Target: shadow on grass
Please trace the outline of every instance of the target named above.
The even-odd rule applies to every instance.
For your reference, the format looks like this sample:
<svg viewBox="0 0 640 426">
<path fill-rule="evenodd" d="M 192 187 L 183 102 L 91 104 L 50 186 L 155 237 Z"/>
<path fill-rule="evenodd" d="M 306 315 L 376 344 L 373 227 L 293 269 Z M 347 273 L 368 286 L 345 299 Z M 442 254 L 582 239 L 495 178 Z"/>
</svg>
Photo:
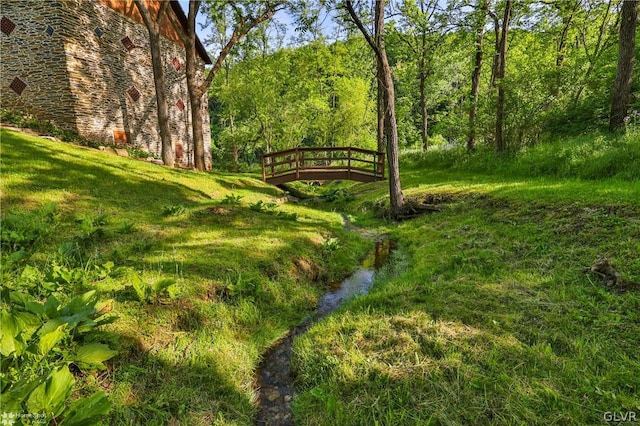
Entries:
<svg viewBox="0 0 640 426">
<path fill-rule="evenodd" d="M 155 425 L 178 424 L 213 424 L 222 419 L 227 422 L 250 425 L 254 410 L 253 405 L 248 393 L 244 392 L 228 379 L 228 374 L 224 373 L 225 366 L 213 357 L 199 351 L 197 356 L 191 351 L 190 343 L 185 340 L 179 343 L 177 337 L 165 344 L 170 345 L 181 345 L 180 350 L 170 354 L 163 353 L 162 348 L 146 347 L 138 336 L 119 335 L 122 346 L 121 356 L 114 362 L 111 381 L 115 387 L 114 392 L 123 394 L 123 404 L 113 411 L 108 419 L 111 424 L 136 424 Z"/>
<path fill-rule="evenodd" d="M 49 147 L 31 139 L 21 139 L 8 132 L 3 132 L 2 145 L 3 173 L 10 183 L 5 183 L 4 196 L 8 204 L 15 205 L 28 204 L 27 194 L 36 196 L 39 191 L 56 190 L 75 193 L 81 198 L 95 199 L 106 206 L 112 206 L 117 210 L 124 212 L 132 210 L 141 213 L 151 210 L 160 211 L 164 204 L 179 204 L 192 205 L 194 197 L 202 197 L 202 193 L 178 184 L 157 180 L 150 174 L 138 174 L 116 163 L 128 160 L 114 158 L 101 162 L 103 154 L 90 152 L 86 158 L 69 152 L 67 146 L 64 152 L 55 151 L 54 145 Z M 10 180 L 13 174 L 25 173 L 25 165 L 32 167 L 25 176 L 14 181 Z M 68 161 L 62 156 L 69 156 L 79 161 Z M 72 204 L 81 202 L 77 199 L 65 201 Z M 126 173 L 140 178 L 138 179 L 126 178 Z M 71 205 L 64 208 L 72 211 L 75 207 Z M 95 157 L 95 162 L 91 162 L 91 157 Z"/>
</svg>

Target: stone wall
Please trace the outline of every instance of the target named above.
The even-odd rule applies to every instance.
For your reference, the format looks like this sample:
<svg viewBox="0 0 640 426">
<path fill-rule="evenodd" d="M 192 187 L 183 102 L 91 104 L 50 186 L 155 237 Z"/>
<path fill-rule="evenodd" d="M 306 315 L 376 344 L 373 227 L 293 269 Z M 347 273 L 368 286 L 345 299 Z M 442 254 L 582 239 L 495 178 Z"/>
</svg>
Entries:
<svg viewBox="0 0 640 426">
<path fill-rule="evenodd" d="M 75 132 L 87 138 L 103 142 L 121 144 L 131 143 L 159 156 L 161 147 L 157 123 L 157 109 L 147 30 L 144 26 L 94 0 L 70 0 L 48 1 L 29 1 L 29 8 L 16 1 L 2 2 L 2 16 L 11 20 L 16 25 L 9 35 L 2 33 L 2 106 L 27 112 Z M 189 106 L 184 63 L 184 47 L 162 37 L 161 42 L 165 71 L 172 138 L 178 159 L 183 166 L 193 165 Z M 210 129 L 206 110 L 204 127 L 206 151 L 210 152 Z M 21 94 L 10 88 L 15 76 L 27 84 Z M 205 64 L 200 63 L 202 73 Z M 210 167 L 210 156 L 206 160 Z"/>
</svg>

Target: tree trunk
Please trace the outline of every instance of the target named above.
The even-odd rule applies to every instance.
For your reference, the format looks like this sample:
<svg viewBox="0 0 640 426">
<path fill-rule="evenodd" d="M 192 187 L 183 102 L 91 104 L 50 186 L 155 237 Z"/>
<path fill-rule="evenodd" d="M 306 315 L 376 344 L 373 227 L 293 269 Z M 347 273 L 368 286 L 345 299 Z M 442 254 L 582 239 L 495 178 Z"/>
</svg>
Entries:
<svg viewBox="0 0 640 426">
<path fill-rule="evenodd" d="M 588 54 L 587 41 L 585 33 L 583 30 L 583 40 L 582 40 L 587 58 L 589 62 L 589 65 L 581 81 L 578 85 L 578 90 L 577 90 L 573 100 L 573 108 L 577 107 L 582 94 L 591 76 L 591 73 L 595 70 L 597 62 L 602 54 L 606 49 L 608 39 L 607 32 L 609 24 L 610 11 L 613 4 L 610 0 L 606 5 L 605 13 L 602 19 L 596 43 L 592 54 Z"/>
<path fill-rule="evenodd" d="M 191 104 L 192 126 L 192 132 L 194 151 L 194 164 L 196 169 L 204 170 L 206 166 L 204 149 L 203 116 L 202 106 L 204 98 L 215 76 L 223 65 L 226 58 L 236 44 L 252 29 L 261 23 L 272 18 L 276 11 L 284 5 L 284 0 L 264 1 L 265 8 L 258 16 L 239 16 L 230 38 L 221 50 L 212 68 L 202 83 L 196 80 L 197 75 L 196 60 L 196 17 L 200 8 L 201 0 L 190 0 L 186 34 L 183 34 L 182 26 L 173 15 L 169 14 L 172 24 L 177 30 L 185 46 L 186 60 L 186 71 L 188 91 Z M 221 7 L 231 6 L 238 10 L 233 1 L 221 2 Z"/>
<path fill-rule="evenodd" d="M 389 171 L 389 188 L 391 217 L 400 217 L 402 208 L 405 203 L 400 184 L 398 150 L 398 135 L 397 122 L 395 114 L 395 97 L 393 80 L 384 45 L 384 14 L 385 0 L 376 0 L 374 17 L 375 36 L 372 36 L 356 13 L 351 0 L 346 0 L 344 4 L 351 18 L 363 35 L 376 56 L 376 62 L 378 66 L 377 75 L 381 75 L 384 86 L 384 98 L 386 148 Z"/>
<path fill-rule="evenodd" d="M 621 16 L 619 44 L 619 55 L 612 103 L 611 107 L 609 129 L 613 131 L 620 129 L 624 124 L 624 117 L 626 116 L 630 98 L 634 59 L 635 53 L 635 36 L 637 24 L 638 12 L 638 1 L 632 0 L 625 0 L 622 5 Z"/>
<path fill-rule="evenodd" d="M 504 80 L 506 64 L 507 38 L 511 15 L 512 2 L 511 0 L 507 0 L 505 6 L 500 42 L 499 58 L 498 69 L 496 75 L 498 90 L 498 96 L 496 110 L 496 129 L 495 133 L 496 143 L 496 152 L 503 152 L 506 148 L 506 143 L 503 134 L 504 108 L 504 103 L 505 93 L 503 80 Z"/>
<path fill-rule="evenodd" d="M 190 1 L 189 8 L 188 21 L 186 35 L 186 46 L 185 50 L 186 60 L 185 68 L 192 121 L 192 138 L 194 154 L 194 167 L 198 170 L 206 170 L 204 142 L 202 104 L 203 93 L 197 79 L 197 55 L 195 47 L 196 43 L 195 20 L 197 14 L 200 6 L 200 1 Z"/>
<path fill-rule="evenodd" d="M 476 138 L 476 119 L 478 108 L 478 98 L 480 78 L 483 59 L 483 49 L 484 29 L 486 22 L 486 11 L 488 6 L 485 0 L 483 1 L 482 8 L 482 17 L 477 24 L 475 45 L 476 49 L 475 56 L 475 63 L 472 75 L 472 80 L 470 96 L 471 104 L 469 112 L 469 132 L 467 142 L 467 148 L 469 152 L 475 150 Z"/>
<path fill-rule="evenodd" d="M 381 63 L 385 86 L 385 133 L 387 142 L 386 148 L 389 170 L 389 186 L 391 214 L 395 217 L 399 215 L 404 204 L 404 198 L 401 187 L 399 171 L 398 134 L 397 122 L 395 112 L 395 97 L 394 86 L 390 67 L 387 59 L 386 52 L 383 47 L 381 50 Z M 377 0 L 382 4 L 384 0 Z"/>
<path fill-rule="evenodd" d="M 169 125 L 168 105 L 167 101 L 165 79 L 160 44 L 160 22 L 167 8 L 167 5 L 162 5 L 155 20 L 151 16 L 149 10 L 145 7 L 140 0 L 135 0 L 135 4 L 144 20 L 149 36 L 153 72 L 157 106 L 158 124 L 161 142 L 161 155 L 164 164 L 169 167 L 174 167 L 175 161 Z"/>
<path fill-rule="evenodd" d="M 573 4 L 572 8 L 567 12 L 564 8 L 568 5 L 563 2 L 556 3 L 555 6 L 561 15 L 563 24 L 562 27 L 557 44 L 556 59 L 556 76 L 554 84 L 551 90 L 552 95 L 557 99 L 560 95 L 560 89 L 562 85 L 562 76 L 561 71 L 564 65 L 566 49 L 566 42 L 568 37 L 569 31 L 574 15 L 581 4 L 581 0 L 576 0 Z"/>
<path fill-rule="evenodd" d="M 385 123 L 384 82 L 384 77 L 381 73 L 382 67 L 379 63 L 378 59 L 376 57 L 377 71 L 377 144 L 377 148 L 379 152 L 384 152 L 386 148 L 385 139 Z"/>
<path fill-rule="evenodd" d="M 386 107 L 385 96 L 385 85 L 382 64 L 378 55 L 375 55 L 376 64 L 377 90 L 377 145 L 379 153 L 386 151 L 385 130 L 386 115 L 385 112 Z M 377 46 L 380 46 L 383 41 L 383 28 L 379 28 L 380 21 L 377 17 L 378 10 L 376 8 L 375 15 L 376 17 L 374 21 L 374 41 Z"/>
<path fill-rule="evenodd" d="M 500 48 L 500 42 L 501 36 L 500 25 L 498 16 L 494 12 L 489 10 L 488 13 L 491 17 L 493 21 L 494 25 L 494 36 L 495 40 L 494 43 L 495 47 L 495 51 L 493 59 L 492 70 L 490 82 L 491 87 L 495 87 L 497 75 L 500 64 L 500 54 L 499 56 Z"/>
<path fill-rule="evenodd" d="M 423 31 L 421 35 L 421 47 L 419 63 L 419 74 L 420 96 L 421 124 L 421 139 L 423 151 L 427 151 L 428 147 L 428 116 L 426 96 L 426 64 L 427 46 L 426 33 Z"/>
<path fill-rule="evenodd" d="M 386 0 L 376 0 L 375 7 L 375 38 L 377 50 L 375 49 L 378 67 L 378 74 L 382 76 L 384 91 L 384 132 L 386 139 L 386 148 L 389 173 L 389 187 L 391 215 L 395 217 L 400 214 L 404 201 L 404 197 L 402 193 L 399 172 L 398 144 L 399 146 L 397 122 L 395 112 L 395 93 L 393 79 L 386 52 L 384 40 L 384 11 Z"/>
</svg>

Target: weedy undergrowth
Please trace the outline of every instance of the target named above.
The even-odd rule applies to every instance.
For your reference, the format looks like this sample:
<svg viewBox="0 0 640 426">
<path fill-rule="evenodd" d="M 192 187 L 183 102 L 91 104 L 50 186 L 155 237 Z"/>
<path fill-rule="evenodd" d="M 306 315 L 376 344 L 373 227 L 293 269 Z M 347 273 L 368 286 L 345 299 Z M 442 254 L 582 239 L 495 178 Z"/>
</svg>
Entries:
<svg viewBox="0 0 640 426">
<path fill-rule="evenodd" d="M 152 284 L 144 281 L 139 275 L 134 274 L 131 281 L 133 288 L 139 301 L 145 303 L 158 303 L 162 297 L 166 297 L 173 299 L 177 296 L 178 292 L 175 279 L 169 278 L 161 279 Z"/>
<path fill-rule="evenodd" d="M 111 262 L 101 265 L 89 261 L 81 262 L 83 257 L 76 241 L 62 244 L 54 257 L 43 264 L 27 263 L 38 247 L 40 240 L 54 229 L 59 218 L 54 204 L 33 212 L 17 211 L 3 220 L 2 234 L 3 240 L 0 298 L 0 314 L 2 326 L 0 333 L 0 387 L 1 391 L 0 404 L 4 413 L 35 413 L 39 422 L 66 425 L 96 424 L 110 410 L 110 404 L 103 391 L 97 391 L 87 397 L 71 398 L 77 383 L 72 371 L 83 374 L 106 368 L 104 362 L 118 353 L 104 343 L 97 332 L 98 327 L 115 321 L 118 317 L 110 313 L 112 300 L 102 300 L 96 290 L 85 290 L 89 284 L 107 278 L 114 266 Z M 6 236 L 10 244 L 4 244 Z"/>
</svg>

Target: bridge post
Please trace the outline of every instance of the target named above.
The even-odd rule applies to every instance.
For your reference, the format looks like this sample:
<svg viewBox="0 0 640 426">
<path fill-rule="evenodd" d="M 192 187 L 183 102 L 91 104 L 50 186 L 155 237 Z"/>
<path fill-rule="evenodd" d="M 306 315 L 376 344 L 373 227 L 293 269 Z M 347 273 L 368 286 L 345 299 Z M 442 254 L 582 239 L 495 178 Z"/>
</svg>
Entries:
<svg viewBox="0 0 640 426">
<path fill-rule="evenodd" d="M 351 179 L 351 147 L 348 147 L 348 160 L 347 171 L 348 179 Z"/>
<path fill-rule="evenodd" d="M 299 151 L 297 146 L 295 149 L 295 164 L 296 176 L 296 180 L 298 180 L 300 176 L 299 167 Z"/>
<path fill-rule="evenodd" d="M 265 159 L 264 154 L 261 158 L 262 178 L 263 182 L 266 182 L 266 176 L 265 163 Z"/>
</svg>

